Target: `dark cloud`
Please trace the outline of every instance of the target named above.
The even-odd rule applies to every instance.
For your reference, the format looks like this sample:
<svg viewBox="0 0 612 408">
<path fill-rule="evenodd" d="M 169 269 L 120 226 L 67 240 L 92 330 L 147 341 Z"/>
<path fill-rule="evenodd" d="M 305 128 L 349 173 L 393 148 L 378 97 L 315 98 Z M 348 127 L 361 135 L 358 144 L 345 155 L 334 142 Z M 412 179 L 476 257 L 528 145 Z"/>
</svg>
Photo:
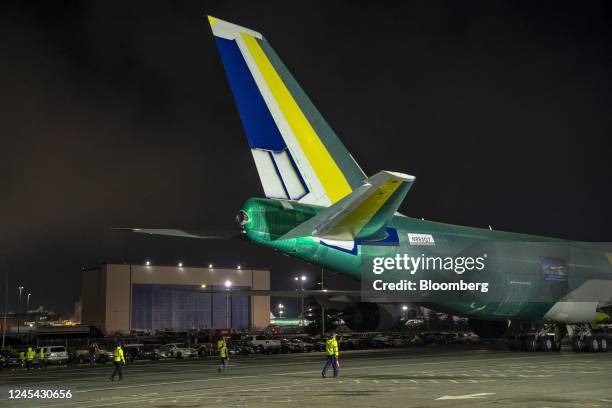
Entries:
<svg viewBox="0 0 612 408">
<path fill-rule="evenodd" d="M 243 264 L 272 267 L 278 286 L 289 285 L 294 272 L 317 269 L 256 246 L 136 236 L 111 232 L 112 225 L 233 227 L 233 215 L 246 198 L 262 193 L 210 31 L 202 15 L 208 13 L 262 31 L 368 174 L 385 168 L 414 174 L 418 181 L 401 209 L 408 215 L 456 223 L 583 240 L 609 240 L 612 171 L 609 167 L 612 53 L 609 23 L 612 12 L 609 3 L 423 2 L 218 2 L 46 2 L 5 5 L 0 17 L 1 48 L 0 95 L 2 198 L 0 208 L 2 254 L 14 287 L 18 280 L 33 292 L 33 303 L 67 311 L 80 292 L 80 267 L 106 261 L 140 261 L 147 256 L 160 263 L 173 263 L 179 258 L 190 264 Z M 9 300 L 15 305 L 17 290 Z"/>
</svg>

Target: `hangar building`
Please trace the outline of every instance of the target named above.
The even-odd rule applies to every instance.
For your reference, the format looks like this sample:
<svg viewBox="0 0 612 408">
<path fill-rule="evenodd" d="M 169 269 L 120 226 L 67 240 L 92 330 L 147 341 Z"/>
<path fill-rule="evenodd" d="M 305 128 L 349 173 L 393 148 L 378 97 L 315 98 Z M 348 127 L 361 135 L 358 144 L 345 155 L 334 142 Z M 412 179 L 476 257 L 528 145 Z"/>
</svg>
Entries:
<svg viewBox="0 0 612 408">
<path fill-rule="evenodd" d="M 253 296 L 227 293 L 227 285 L 231 285 L 231 290 L 270 290 L 269 270 L 265 270 L 146 265 L 114 264 L 103 264 L 99 267 L 83 268 L 82 293 L 82 324 L 96 326 L 108 333 L 126 333 L 132 330 L 157 330 L 170 329 L 175 330 L 232 328 L 239 329 L 264 328 L 270 324 L 270 296 Z"/>
</svg>

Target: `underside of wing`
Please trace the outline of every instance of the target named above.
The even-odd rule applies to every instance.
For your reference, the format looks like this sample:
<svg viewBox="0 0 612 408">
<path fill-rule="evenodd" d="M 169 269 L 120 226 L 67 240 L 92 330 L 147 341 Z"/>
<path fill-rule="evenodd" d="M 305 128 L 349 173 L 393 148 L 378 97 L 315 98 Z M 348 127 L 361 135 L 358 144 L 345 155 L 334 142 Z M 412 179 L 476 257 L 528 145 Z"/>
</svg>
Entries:
<svg viewBox="0 0 612 408">
<path fill-rule="evenodd" d="M 123 231 L 154 235 L 172 236 L 176 237 L 204 239 L 221 240 L 229 240 L 242 239 L 244 235 L 233 230 L 208 230 L 186 229 L 166 229 L 144 228 L 119 227 L 112 230 Z"/>
</svg>

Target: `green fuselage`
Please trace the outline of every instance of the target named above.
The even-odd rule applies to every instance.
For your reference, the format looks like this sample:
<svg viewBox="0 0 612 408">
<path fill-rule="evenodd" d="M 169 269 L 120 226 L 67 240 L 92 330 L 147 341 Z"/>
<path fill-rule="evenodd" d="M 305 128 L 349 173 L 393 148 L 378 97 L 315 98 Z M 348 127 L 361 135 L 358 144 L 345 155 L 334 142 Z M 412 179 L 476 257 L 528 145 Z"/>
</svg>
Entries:
<svg viewBox="0 0 612 408">
<path fill-rule="evenodd" d="M 400 295 L 394 300 L 424 303 L 438 310 L 464 316 L 490 320 L 541 320 L 555 303 L 589 279 L 612 280 L 612 269 L 604 245 L 575 242 L 529 235 L 452 225 L 399 216 L 393 217 L 388 227 L 397 232 L 397 241 L 392 246 L 385 242 L 371 242 L 357 243 L 354 249 L 338 248 L 311 236 L 286 240 L 277 239 L 321 211 L 323 207 L 267 199 L 253 198 L 246 201 L 242 208 L 248 219 L 243 224 L 243 228 L 249 239 L 287 254 L 341 273 L 364 282 L 363 276 L 372 276 L 372 265 L 375 258 L 380 257 L 392 258 L 400 254 L 418 257 L 424 255 L 449 256 L 470 253 L 487 255 L 488 268 L 474 279 L 483 277 L 489 282 L 491 290 L 485 294 L 478 292 L 447 298 L 436 295 L 421 294 L 418 298 Z M 544 259 L 563 259 L 567 264 L 567 273 L 560 279 L 546 279 L 542 266 Z M 431 235 L 436 245 L 419 246 L 408 241 L 407 233 Z M 437 280 L 441 281 L 467 277 L 467 273 L 461 276 L 451 273 L 436 273 Z M 576 299 L 581 302 L 593 299 Z"/>
</svg>

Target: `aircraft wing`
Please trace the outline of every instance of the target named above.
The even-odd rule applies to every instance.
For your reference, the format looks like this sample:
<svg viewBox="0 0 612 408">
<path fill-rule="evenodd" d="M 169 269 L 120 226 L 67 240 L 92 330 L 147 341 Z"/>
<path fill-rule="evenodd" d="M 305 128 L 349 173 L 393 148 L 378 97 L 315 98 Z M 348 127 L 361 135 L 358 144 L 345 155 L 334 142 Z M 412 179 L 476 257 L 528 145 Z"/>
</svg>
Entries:
<svg viewBox="0 0 612 408">
<path fill-rule="evenodd" d="M 373 239 L 384 238 L 386 228 L 415 180 L 414 176 L 388 171 L 381 171 L 367 180 L 350 194 L 337 203 L 327 208 L 312 218 L 298 226 L 279 238 L 281 240 L 292 239 L 307 236 L 311 236 L 325 239 L 343 241 L 352 241 L 358 239 Z"/>
<path fill-rule="evenodd" d="M 161 229 L 141 228 L 121 227 L 117 227 L 112 230 L 120 231 L 124 231 L 154 235 L 161 235 L 188 238 L 220 240 L 229 240 L 246 239 L 242 233 L 237 233 L 236 231 L 228 230 L 202 230 L 180 229 Z"/>
</svg>

